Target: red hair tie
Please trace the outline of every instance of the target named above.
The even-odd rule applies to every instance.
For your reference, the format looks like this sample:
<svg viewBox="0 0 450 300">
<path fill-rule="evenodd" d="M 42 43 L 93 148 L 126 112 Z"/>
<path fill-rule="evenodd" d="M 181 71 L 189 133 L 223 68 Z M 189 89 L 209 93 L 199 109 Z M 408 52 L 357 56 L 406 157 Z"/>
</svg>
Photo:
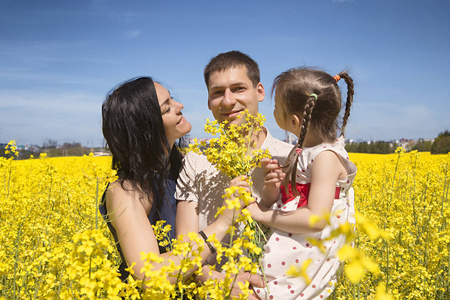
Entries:
<svg viewBox="0 0 450 300">
<path fill-rule="evenodd" d="M 337 82 L 342 78 L 338 75 L 336 75 L 332 78 L 334 78 L 336 82 Z"/>
<path fill-rule="evenodd" d="M 298 148 L 295 150 L 298 155 L 300 155 L 302 153 L 302 149 L 300 148 Z"/>
</svg>

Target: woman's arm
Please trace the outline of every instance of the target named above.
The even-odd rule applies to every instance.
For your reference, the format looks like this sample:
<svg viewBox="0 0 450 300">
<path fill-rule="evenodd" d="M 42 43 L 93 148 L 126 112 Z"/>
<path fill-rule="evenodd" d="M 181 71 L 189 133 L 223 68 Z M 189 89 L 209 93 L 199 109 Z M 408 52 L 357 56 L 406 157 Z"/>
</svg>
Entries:
<svg viewBox="0 0 450 300">
<path fill-rule="evenodd" d="M 158 244 L 152 228 L 147 216 L 151 208 L 150 202 L 140 199 L 137 192 L 123 190 L 120 184 L 116 183 L 107 191 L 107 209 L 111 223 L 116 230 L 117 236 L 127 265 L 131 265 L 133 262 L 136 263 L 133 268 L 136 278 L 143 279 L 143 274 L 139 271 L 144 265 L 140 254 L 142 251 L 146 253 L 151 252 L 158 254 L 165 259 L 171 259 L 177 266 L 181 260 L 170 251 L 160 255 Z M 220 240 L 225 236 L 225 232 L 231 223 L 229 217 L 231 212 L 227 211 L 204 231 L 207 236 L 216 233 L 216 238 Z M 204 250 L 201 254 L 203 263 L 212 251 L 205 245 Z M 162 265 L 153 264 L 155 270 L 161 269 Z M 192 275 L 195 270 L 193 269 L 184 274 L 188 276 Z M 169 280 L 175 282 L 177 278 L 169 278 Z"/>
<path fill-rule="evenodd" d="M 199 230 L 198 202 L 192 201 L 177 201 L 177 209 L 175 226 L 177 236 L 182 235 L 186 236 L 190 232 L 198 232 Z"/>
<path fill-rule="evenodd" d="M 255 220 L 268 226 L 273 227 L 286 232 L 297 234 L 309 233 L 321 231 L 326 225 L 326 221 L 321 221 L 312 226 L 309 223 L 310 217 L 314 215 L 322 216 L 327 213 L 331 212 L 334 199 L 337 180 L 345 178 L 347 173 L 345 168 L 335 153 L 331 151 L 324 151 L 315 158 L 312 168 L 311 185 L 308 200 L 308 204 L 293 211 L 286 212 L 275 210 L 268 210 L 256 204 L 250 204 L 247 208 L 252 214 L 252 216 Z"/>
<path fill-rule="evenodd" d="M 145 265 L 141 258 L 140 251 L 159 253 L 159 249 L 157 241 L 150 223 L 147 216 L 151 208 L 150 203 L 142 203 L 137 192 L 124 190 L 119 182 L 115 182 L 108 187 L 106 198 L 106 204 L 110 222 L 116 231 L 118 240 L 127 265 L 131 265 L 134 261 L 136 264 L 133 268 L 136 277 L 142 279 L 143 275 L 140 273 L 140 269 Z"/>
</svg>

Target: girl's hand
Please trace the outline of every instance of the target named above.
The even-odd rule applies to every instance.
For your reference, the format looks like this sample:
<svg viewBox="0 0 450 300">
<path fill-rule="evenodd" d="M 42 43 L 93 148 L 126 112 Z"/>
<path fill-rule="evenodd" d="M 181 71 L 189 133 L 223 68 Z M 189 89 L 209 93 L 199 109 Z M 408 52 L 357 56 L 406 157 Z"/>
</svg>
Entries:
<svg viewBox="0 0 450 300">
<path fill-rule="evenodd" d="M 264 169 L 263 173 L 265 178 L 265 185 L 269 185 L 271 184 L 275 185 L 279 188 L 281 184 L 285 177 L 285 175 L 282 170 L 281 167 L 276 159 L 264 158 L 260 161 Z"/>
<path fill-rule="evenodd" d="M 283 173 L 279 164 L 276 159 L 265 158 L 261 160 L 262 165 L 264 168 L 264 176 L 265 174 L 264 186 L 262 191 L 262 195 L 261 206 L 262 204 L 266 210 L 277 201 L 279 197 L 281 184 L 285 178 L 285 174 Z"/>
</svg>

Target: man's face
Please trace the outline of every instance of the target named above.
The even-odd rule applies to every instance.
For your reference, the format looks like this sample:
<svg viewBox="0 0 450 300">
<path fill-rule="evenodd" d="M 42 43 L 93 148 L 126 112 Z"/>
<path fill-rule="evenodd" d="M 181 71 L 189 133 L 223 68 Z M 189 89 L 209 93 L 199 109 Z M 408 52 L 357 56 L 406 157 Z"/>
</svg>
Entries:
<svg viewBox="0 0 450 300">
<path fill-rule="evenodd" d="M 212 73 L 209 78 L 208 99 L 208 107 L 212 112 L 214 117 L 220 122 L 222 122 L 226 120 L 233 124 L 240 125 L 246 120 L 243 118 L 236 118 L 239 114 L 247 109 L 252 115 L 256 115 L 258 112 L 258 103 L 263 101 L 265 94 L 263 86 L 260 82 L 255 88 L 252 83 L 247 74 L 247 69 L 244 65 L 240 67 L 232 68 L 224 71 Z"/>
</svg>

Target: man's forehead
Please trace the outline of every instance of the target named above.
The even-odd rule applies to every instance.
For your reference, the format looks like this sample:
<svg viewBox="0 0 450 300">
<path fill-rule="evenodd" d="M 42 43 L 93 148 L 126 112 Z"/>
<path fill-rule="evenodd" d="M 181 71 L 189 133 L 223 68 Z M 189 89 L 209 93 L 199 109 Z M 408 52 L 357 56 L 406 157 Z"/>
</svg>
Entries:
<svg viewBox="0 0 450 300">
<path fill-rule="evenodd" d="M 209 81 L 210 85 L 209 88 L 215 88 L 230 85 L 247 84 L 251 81 L 248 75 L 247 70 L 245 66 L 237 66 L 239 67 L 234 67 L 216 71 L 211 73 Z"/>
<path fill-rule="evenodd" d="M 245 65 L 241 64 L 235 64 L 237 65 L 233 65 L 226 67 L 218 69 L 212 72 L 211 72 L 210 76 L 211 76 L 218 73 L 225 73 L 229 71 L 234 71 L 234 70 L 238 71 L 242 70 L 247 73 L 247 68 Z"/>
</svg>

